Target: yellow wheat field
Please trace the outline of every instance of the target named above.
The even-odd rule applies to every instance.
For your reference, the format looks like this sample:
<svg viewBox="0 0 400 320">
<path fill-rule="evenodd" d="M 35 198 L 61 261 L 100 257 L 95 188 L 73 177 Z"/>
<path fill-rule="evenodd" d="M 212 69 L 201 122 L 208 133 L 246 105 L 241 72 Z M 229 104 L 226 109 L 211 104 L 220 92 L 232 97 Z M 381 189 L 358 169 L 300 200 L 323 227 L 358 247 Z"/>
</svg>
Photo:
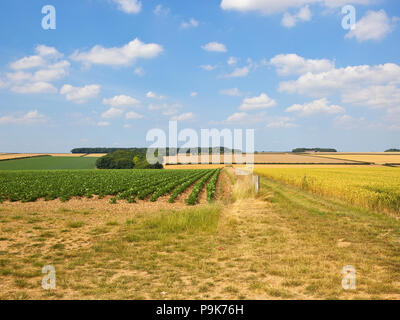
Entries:
<svg viewBox="0 0 400 320">
<path fill-rule="evenodd" d="M 255 173 L 292 185 L 296 186 L 311 192 L 331 197 L 341 199 L 351 204 L 377 211 L 384 212 L 394 212 L 400 215 L 400 172 L 399 168 L 382 167 L 372 166 L 364 167 L 321 168 L 256 168 Z"/>
</svg>

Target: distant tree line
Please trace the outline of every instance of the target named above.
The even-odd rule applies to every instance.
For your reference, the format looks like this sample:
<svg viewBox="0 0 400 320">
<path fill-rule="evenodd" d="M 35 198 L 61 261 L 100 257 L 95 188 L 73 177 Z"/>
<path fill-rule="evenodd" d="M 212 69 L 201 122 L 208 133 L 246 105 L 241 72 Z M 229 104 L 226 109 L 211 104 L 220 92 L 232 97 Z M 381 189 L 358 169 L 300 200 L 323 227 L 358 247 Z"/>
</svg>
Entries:
<svg viewBox="0 0 400 320">
<path fill-rule="evenodd" d="M 400 152 L 400 149 L 387 149 L 389 150 L 385 150 L 385 152 Z"/>
<path fill-rule="evenodd" d="M 110 153 L 121 150 L 128 151 L 136 152 L 141 153 L 146 152 L 147 148 L 111 148 L 101 147 L 97 147 L 95 148 L 75 148 L 71 150 L 71 153 L 75 154 L 78 153 L 90 154 L 97 153 Z"/>
<path fill-rule="evenodd" d="M 337 152 L 337 150 L 332 148 L 297 148 L 292 150 L 293 153 L 313 152 Z"/>
<path fill-rule="evenodd" d="M 97 147 L 95 148 L 75 148 L 71 150 L 71 153 L 81 153 L 85 154 L 102 153 L 110 153 L 118 151 L 123 151 L 134 152 L 140 154 L 146 154 L 148 148 L 107 148 Z M 232 149 L 227 148 L 223 147 L 207 148 L 199 148 L 201 147 L 197 148 L 197 153 L 199 154 L 204 153 L 208 150 L 209 154 L 213 153 L 214 149 L 216 152 L 219 148 L 220 154 L 228 153 L 232 153 Z M 166 148 L 166 155 L 176 154 L 177 153 L 176 149 L 172 148 Z M 188 151 L 187 154 L 190 154 L 190 151 Z M 241 152 L 240 150 L 237 152 Z"/>
</svg>

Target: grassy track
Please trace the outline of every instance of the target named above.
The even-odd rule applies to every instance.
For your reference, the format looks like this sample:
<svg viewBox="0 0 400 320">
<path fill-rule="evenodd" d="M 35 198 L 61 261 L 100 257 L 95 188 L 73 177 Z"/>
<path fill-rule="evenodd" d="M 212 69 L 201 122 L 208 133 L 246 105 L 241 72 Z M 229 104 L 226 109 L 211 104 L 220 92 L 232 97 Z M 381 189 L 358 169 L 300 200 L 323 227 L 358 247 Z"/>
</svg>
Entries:
<svg viewBox="0 0 400 320">
<path fill-rule="evenodd" d="M 255 199 L 239 199 L 233 204 L 216 204 L 176 211 L 141 212 L 132 216 L 126 213 L 84 212 L 68 210 L 29 212 L 1 209 L 0 273 L 2 278 L 3 294 L 0 298 L 25 298 L 52 299 L 56 298 L 137 299 L 307 299 L 400 298 L 400 222 L 394 218 L 347 205 L 343 202 L 330 200 L 266 178 L 262 178 L 260 195 Z M 48 293 L 40 289 L 42 265 L 53 264 L 57 272 L 57 290 Z M 341 270 L 347 264 L 356 268 L 356 290 L 343 290 Z"/>
<path fill-rule="evenodd" d="M 79 157 L 55 157 L 46 156 L 42 157 L 38 157 L 23 159 L 10 160 L 0 161 L 0 170 L 47 170 L 70 169 L 94 169 L 97 158 L 93 157 L 89 158 Z"/>
<path fill-rule="evenodd" d="M 279 258 L 275 257 L 269 268 L 279 270 L 275 273 L 284 280 L 288 290 L 292 287 L 300 289 L 302 293 L 317 298 L 400 298 L 400 223 L 397 219 L 381 214 L 350 206 L 342 202 L 319 197 L 289 186 L 263 178 L 262 183 L 262 188 L 265 195 L 274 205 L 274 209 L 279 213 L 279 223 L 273 224 L 277 227 L 281 226 L 287 230 L 281 234 L 283 244 L 279 248 Z M 341 286 L 341 269 L 346 265 L 351 265 L 355 267 L 357 274 L 357 290 L 344 291 Z"/>
</svg>

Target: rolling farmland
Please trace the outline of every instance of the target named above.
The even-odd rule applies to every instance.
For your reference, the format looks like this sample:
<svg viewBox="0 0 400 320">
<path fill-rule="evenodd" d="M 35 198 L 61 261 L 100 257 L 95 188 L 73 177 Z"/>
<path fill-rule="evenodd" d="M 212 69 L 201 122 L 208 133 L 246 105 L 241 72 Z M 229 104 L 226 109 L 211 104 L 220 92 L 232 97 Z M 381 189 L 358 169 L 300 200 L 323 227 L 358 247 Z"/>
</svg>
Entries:
<svg viewBox="0 0 400 320">
<path fill-rule="evenodd" d="M 400 209 L 399 169 L 315 155 L 301 154 L 270 153 L 257 155 L 259 161 L 268 163 L 255 165 L 255 174 L 262 175 L 259 194 L 255 195 L 251 176 L 235 175 L 235 169 L 245 165 L 166 165 L 169 170 L 135 169 L 105 170 L 93 169 L 97 157 L 82 156 L 74 157 L 50 156 L 0 161 L 0 218 L 0 249 L 3 253 L 0 266 L 6 289 L 0 298 L 19 297 L 49 299 L 46 292 L 35 289 L 42 278 L 41 268 L 44 263 L 51 263 L 58 272 L 57 297 L 65 299 L 86 298 L 117 298 L 158 299 L 165 296 L 169 298 L 239 299 L 314 298 L 400 298 L 400 292 L 394 279 L 400 278 L 397 244 L 400 233 L 400 225 L 397 220 Z M 345 293 L 341 285 L 341 269 L 348 264 L 354 265 L 360 275 L 357 290 Z M 12 263 L 20 265 L 29 277 L 22 277 L 20 271 L 8 268 Z M 77 270 L 84 270 L 89 274 L 83 281 Z M 162 276 L 154 280 L 154 265 Z M 194 281 L 182 287 L 182 279 L 189 279 Z"/>
<path fill-rule="evenodd" d="M 397 182 L 400 178 L 398 168 L 362 165 L 322 164 L 288 164 L 255 165 L 255 173 L 262 175 L 259 194 L 255 197 L 250 177 L 235 176 L 235 166 L 221 169 L 213 165 L 166 166 L 174 170 L 0 170 L 0 218 L 2 261 L 0 268 L 7 289 L 0 298 L 17 297 L 24 294 L 26 298 L 49 299 L 46 292 L 35 289 L 42 277 L 41 268 L 44 263 L 52 263 L 58 272 L 57 297 L 65 299 L 85 298 L 154 299 L 166 297 L 171 298 L 237 299 L 316 298 L 399 298 L 400 291 L 391 279 L 399 277 L 397 247 L 393 243 L 400 236 L 400 224 L 391 216 L 398 216 L 400 194 Z M 356 291 L 346 292 L 341 288 L 341 269 L 350 263 L 356 267 L 361 277 Z M 64 157 L 41 157 L 3 162 L 53 159 L 60 162 Z M 21 277 L 21 271 L 8 268 L 11 263 L 20 265 L 30 277 Z M 88 275 L 83 281 L 78 270 L 84 270 Z M 76 157 L 75 162 L 96 158 Z M 155 265 L 161 276 L 154 280 Z M 182 279 L 194 279 L 186 285 L 182 285 Z M 198 167 L 209 169 L 177 169 Z"/>
</svg>

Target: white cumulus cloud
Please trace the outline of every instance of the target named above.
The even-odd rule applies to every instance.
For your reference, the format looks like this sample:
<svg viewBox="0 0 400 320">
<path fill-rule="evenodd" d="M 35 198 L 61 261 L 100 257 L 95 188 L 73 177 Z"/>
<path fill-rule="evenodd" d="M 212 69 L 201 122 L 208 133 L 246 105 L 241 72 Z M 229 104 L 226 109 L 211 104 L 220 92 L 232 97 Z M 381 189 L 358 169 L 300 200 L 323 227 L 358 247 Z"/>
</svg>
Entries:
<svg viewBox="0 0 400 320">
<path fill-rule="evenodd" d="M 166 97 L 161 95 L 157 95 L 157 94 L 151 91 L 149 91 L 146 93 L 146 97 L 152 99 L 165 99 Z"/>
<path fill-rule="evenodd" d="M 308 5 L 299 10 L 296 14 L 291 14 L 287 12 L 284 13 L 281 23 L 284 26 L 288 28 L 294 27 L 298 22 L 310 21 L 312 15 Z"/>
<path fill-rule="evenodd" d="M 100 115 L 103 117 L 101 118 L 107 118 L 105 119 L 111 118 L 115 118 L 121 116 L 123 113 L 124 112 L 120 109 L 113 107 L 112 107 Z"/>
<path fill-rule="evenodd" d="M 71 57 L 72 60 L 81 62 L 87 65 L 95 64 L 116 66 L 121 65 L 128 65 L 134 62 L 138 59 L 149 59 L 157 57 L 163 50 L 163 46 L 153 43 L 145 44 L 137 38 L 122 47 L 104 48 L 103 46 L 97 45 L 87 52 L 83 52 L 75 51 Z"/>
<path fill-rule="evenodd" d="M 43 115 L 39 114 L 40 113 L 36 110 L 32 110 L 24 114 L 8 115 L 0 117 L 0 125 L 9 124 L 26 125 L 39 123 L 43 123 L 47 122 L 47 118 Z"/>
<path fill-rule="evenodd" d="M 377 41 L 381 40 L 387 36 L 395 27 L 395 23 L 398 18 L 394 17 L 391 20 L 383 9 L 378 11 L 368 11 L 364 17 L 359 20 L 356 24 L 354 29 L 350 30 L 345 36 L 345 38 L 356 38 L 360 42 L 370 40 Z"/>
<path fill-rule="evenodd" d="M 73 87 L 72 85 L 66 84 L 61 88 L 60 93 L 60 94 L 65 95 L 68 101 L 72 101 L 78 103 L 83 103 L 92 98 L 97 97 L 100 92 L 100 86 L 95 84 L 93 85 L 87 85 L 83 87 Z"/>
<path fill-rule="evenodd" d="M 250 70 L 250 67 L 248 66 L 247 66 L 240 68 L 236 68 L 230 73 L 224 76 L 224 77 L 228 78 L 245 77 L 249 74 Z"/>
<path fill-rule="evenodd" d="M 371 66 L 369 65 L 350 66 L 343 68 L 336 68 L 325 72 L 315 73 L 309 72 L 300 76 L 297 80 L 293 80 L 279 83 L 279 91 L 284 92 L 306 94 L 312 96 L 322 96 L 332 94 L 339 92 L 350 92 L 363 87 L 374 85 L 387 85 L 400 83 L 400 66 L 392 63 L 385 63 L 387 64 Z"/>
<path fill-rule="evenodd" d="M 33 68 L 42 66 L 45 64 L 45 60 L 40 56 L 28 56 L 30 57 L 25 57 L 18 60 L 12 63 L 11 63 L 10 67 L 15 70 L 21 70 Z"/>
<path fill-rule="evenodd" d="M 264 122 L 267 118 L 266 113 L 264 112 L 259 113 L 255 114 L 249 114 L 246 112 L 235 112 L 226 119 L 226 120 L 222 121 L 222 123 L 229 124 L 238 124 L 247 125 L 245 124 Z"/>
<path fill-rule="evenodd" d="M 52 84 L 45 82 L 32 82 L 34 83 L 29 83 L 19 86 L 13 86 L 11 90 L 17 93 L 24 94 L 29 94 L 50 93 L 56 93 L 59 91 Z"/>
<path fill-rule="evenodd" d="M 270 59 L 269 63 L 275 67 L 276 67 L 278 74 L 283 76 L 290 75 L 297 75 L 304 74 L 309 72 L 314 73 L 318 73 L 332 70 L 335 66 L 335 62 L 325 59 L 306 59 L 295 54 L 279 54 Z"/>
<path fill-rule="evenodd" d="M 126 13 L 131 14 L 136 14 L 140 12 L 142 7 L 142 5 L 140 1 L 138 0 L 112 0 L 118 5 L 118 9 Z"/>
<path fill-rule="evenodd" d="M 135 106 L 140 103 L 140 101 L 132 97 L 125 95 L 118 95 L 120 96 L 115 96 L 111 98 L 104 98 L 103 100 L 103 104 L 112 106 L 113 107 Z"/>
<path fill-rule="evenodd" d="M 47 67 L 39 70 L 34 73 L 32 79 L 34 81 L 53 81 L 58 80 L 64 77 L 68 74 L 68 70 L 70 66 L 70 64 L 68 61 L 64 60 L 47 66 Z"/>
<path fill-rule="evenodd" d="M 344 92 L 342 95 L 342 101 L 345 103 L 350 103 L 356 105 L 362 106 L 366 106 L 370 107 L 374 109 L 391 108 L 395 108 L 400 107 L 400 88 L 393 85 L 389 85 L 385 86 L 372 86 L 352 91 Z"/>
<path fill-rule="evenodd" d="M 250 98 L 245 98 L 242 103 L 242 104 L 239 108 L 239 109 L 244 111 L 251 110 L 255 110 L 268 108 L 276 106 L 276 101 L 270 98 L 267 94 L 263 93 L 259 96 L 258 96 Z"/>
<path fill-rule="evenodd" d="M 35 49 L 35 50 L 40 56 L 48 58 L 50 57 L 55 58 L 61 58 L 63 55 L 58 50 L 53 47 L 51 47 L 44 45 L 38 45 Z"/>
<path fill-rule="evenodd" d="M 221 43 L 215 42 L 210 42 L 205 45 L 202 46 L 202 49 L 206 51 L 215 52 L 227 52 L 227 49 L 225 45 Z"/>
<path fill-rule="evenodd" d="M 287 108 L 285 112 L 293 112 L 297 113 L 301 116 L 305 117 L 310 116 L 317 114 L 335 114 L 345 112 L 345 110 L 343 107 L 336 105 L 329 105 L 329 101 L 325 98 L 320 99 L 312 101 L 313 102 L 302 104 L 295 104 Z"/>
<path fill-rule="evenodd" d="M 135 112 L 131 111 L 131 112 L 126 113 L 125 117 L 127 118 L 125 119 L 140 119 L 144 117 L 144 116 Z"/>
</svg>

